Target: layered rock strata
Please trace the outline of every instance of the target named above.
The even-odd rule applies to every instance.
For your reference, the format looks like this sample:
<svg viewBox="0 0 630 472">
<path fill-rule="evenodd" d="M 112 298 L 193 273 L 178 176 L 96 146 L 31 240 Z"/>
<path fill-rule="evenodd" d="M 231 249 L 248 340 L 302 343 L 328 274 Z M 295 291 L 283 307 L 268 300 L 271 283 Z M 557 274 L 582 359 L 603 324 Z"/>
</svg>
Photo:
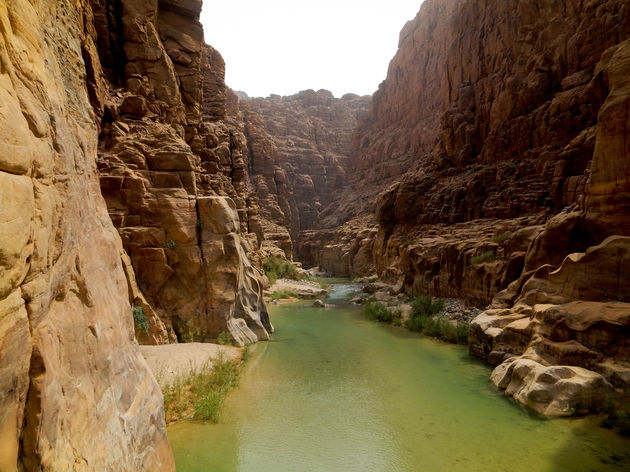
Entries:
<svg viewBox="0 0 630 472">
<path fill-rule="evenodd" d="M 627 1 L 609 0 L 604 2 L 538 1 L 481 2 L 472 1 L 425 1 L 417 17 L 406 25 L 400 36 L 399 51 L 391 63 L 387 77 L 374 96 L 370 113 L 360 120 L 353 142 L 348 188 L 321 214 L 322 233 L 311 232 L 301 235 L 297 256 L 321 263 L 328 259 L 330 231 L 353 219 L 360 221 L 373 212 L 377 224 L 357 229 L 357 233 L 378 228 L 378 236 L 373 243 L 374 265 L 380 273 L 399 270 L 408 274 L 407 287 L 411 289 L 415 280 L 431 277 L 421 284 L 439 296 L 460 296 L 462 291 L 443 280 L 457 280 L 471 256 L 463 257 L 474 247 L 483 254 L 491 250 L 492 238 L 501 237 L 507 225 L 512 233 L 523 229 L 524 216 L 537 226 L 563 209 L 582 203 L 599 130 L 598 113 L 609 91 L 597 66 L 607 48 L 630 36 L 630 19 Z M 443 224 L 447 239 L 470 241 L 464 250 L 445 259 L 432 242 L 421 234 Z M 557 255 L 560 260 L 569 252 L 600 243 L 607 234 L 585 235 L 577 228 L 567 251 Z M 457 224 L 471 221 L 482 229 L 477 242 L 465 231 L 457 236 Z M 508 279 L 480 296 L 470 297 L 476 303 L 488 303 Z M 519 272 L 506 267 L 511 255 L 506 253 L 504 268 L 495 272 L 501 280 L 506 270 L 518 278 Z M 353 258 L 341 243 L 336 252 L 344 258 Z M 412 264 L 407 263 L 410 244 L 417 246 Z M 339 239 L 348 239 L 344 228 L 336 234 Z M 351 262 L 338 273 L 350 273 Z M 520 253 L 528 248 L 521 242 Z M 467 271 L 477 279 L 476 271 Z"/>
<path fill-rule="evenodd" d="M 599 115 L 596 143 L 583 205 L 575 211 L 563 213 L 551 219 L 530 247 L 523 274 L 503 292 L 499 293 L 488 310 L 473 322 L 470 343 L 471 352 L 498 366 L 493 374 L 493 381 L 516 399 L 544 413 L 569 414 L 576 410 L 588 411 L 601 406 L 602 391 L 611 394 L 613 387 L 627 391 L 630 386 L 630 294 L 628 287 L 630 272 L 630 233 L 627 226 L 630 215 L 630 178 L 627 170 L 630 163 L 630 149 L 627 145 L 630 127 L 627 111 L 630 104 L 630 39 L 606 51 L 596 71 L 609 93 Z M 571 388 L 555 389 L 556 377 L 541 382 L 541 376 L 554 364 L 564 364 L 566 368 L 560 378 L 569 380 Z M 609 236 L 600 244 L 591 246 L 583 252 L 569 254 L 561 261 L 558 256 L 570 252 L 576 234 L 587 241 Z M 567 389 L 572 395 L 566 398 Z"/>
<path fill-rule="evenodd" d="M 210 341 L 226 330 L 240 344 L 266 339 L 272 329 L 262 295 L 259 249 L 264 238 L 255 195 L 249 190 L 247 146 L 235 98 L 224 84 L 224 64 L 220 54 L 203 42 L 203 30 L 198 20 L 202 2 L 124 0 L 118 12 L 101 3 L 102 14 L 115 17 L 95 31 L 95 43 L 111 49 L 112 40 L 124 59 L 124 68 L 105 68 L 102 95 L 94 93 L 95 109 L 103 103 L 101 142 L 99 146 L 99 168 L 102 190 L 111 217 L 120 234 L 134 270 L 137 285 L 158 317 L 149 317 L 150 331 L 148 338 L 139 333 L 140 340 L 158 343 L 173 341 Z M 115 37 L 111 24 L 119 23 L 122 33 Z"/>
<path fill-rule="evenodd" d="M 298 259 L 307 267 L 317 266 L 325 273 L 340 277 L 361 276 L 368 276 L 375 273 L 375 268 L 373 260 L 374 242 L 378 229 L 373 217 L 369 216 L 359 217 L 344 223 L 337 228 L 306 230 L 301 232 L 297 241 L 295 252 Z"/>
<path fill-rule="evenodd" d="M 96 165 L 98 130 L 86 87 L 86 68 L 99 63 L 94 44 L 85 32 L 91 28 L 91 9 L 87 2 L 6 0 L 0 7 L 0 353 L 0 470 L 74 470 L 133 471 L 174 470 L 173 456 L 167 442 L 161 393 L 136 345 L 127 284 L 120 256 L 121 244 L 100 195 Z"/>
<path fill-rule="evenodd" d="M 473 325 L 471 351 L 499 365 L 492 379 L 515 398 L 542 413 L 551 415 L 590 411 L 600 406 L 596 400 L 618 388 L 627 388 L 627 304 L 623 279 L 627 263 L 625 237 L 630 236 L 628 192 L 630 151 L 628 137 L 630 4 L 624 1 L 448 1 L 428 0 L 401 32 L 399 50 L 390 65 L 387 78 L 373 98 L 370 112 L 359 124 L 354 136 L 348 190 L 321 213 L 323 230 L 302 233 L 297 253 L 310 263 L 323 265 L 340 274 L 364 274 L 366 255 L 355 248 L 372 248 L 372 265 L 383 281 L 409 294 L 429 293 L 442 297 L 461 297 L 479 306 L 493 304 Z M 610 341 L 613 351 L 602 346 Z"/>
<path fill-rule="evenodd" d="M 349 178 L 346 174 L 346 162 L 349 158 L 352 133 L 360 116 L 367 111 L 370 97 L 347 94 L 338 100 L 327 90 L 307 90 L 292 96 L 282 97 L 275 95 L 265 98 L 248 98 L 241 101 L 241 109 L 244 120 L 249 152 L 249 169 L 260 203 L 262 217 L 271 223 L 267 231 L 290 258 L 292 250 L 279 227 L 288 229 L 291 240 L 295 241 L 300 231 L 315 227 L 322 211 L 342 189 Z"/>
</svg>

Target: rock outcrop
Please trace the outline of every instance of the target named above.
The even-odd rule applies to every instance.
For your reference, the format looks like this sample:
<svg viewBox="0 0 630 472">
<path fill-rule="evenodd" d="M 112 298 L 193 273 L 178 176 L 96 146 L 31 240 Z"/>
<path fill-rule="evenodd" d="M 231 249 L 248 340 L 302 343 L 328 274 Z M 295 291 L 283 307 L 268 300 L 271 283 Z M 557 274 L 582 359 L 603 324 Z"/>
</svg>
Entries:
<svg viewBox="0 0 630 472">
<path fill-rule="evenodd" d="M 224 83 L 224 63 L 219 53 L 203 43 L 203 31 L 199 21 L 201 1 L 122 1 L 118 19 L 123 35 L 112 39 L 111 20 L 95 31 L 95 43 L 110 50 L 112 40 L 125 59 L 124 69 L 105 68 L 103 78 L 96 77 L 90 82 L 106 84 L 99 95 L 95 93 L 95 108 L 103 108 L 99 161 L 101 187 L 112 219 L 131 261 L 138 287 L 157 317 L 148 316 L 150 336 L 138 335 L 142 341 L 158 343 L 173 341 L 210 341 L 226 330 L 240 344 L 266 339 L 272 329 L 262 297 L 262 275 L 257 251 L 262 245 L 263 235 L 256 199 L 249 186 L 246 142 L 235 98 Z M 101 15 L 113 15 L 103 4 Z M 140 299 L 137 306 L 147 309 Z"/>
<path fill-rule="evenodd" d="M 617 388 L 625 388 L 630 357 L 627 351 L 627 289 L 623 281 L 627 262 L 625 237 L 630 236 L 628 138 L 630 3 L 620 0 L 592 2 L 535 0 L 484 1 L 426 0 L 416 18 L 402 29 L 398 53 L 389 66 L 388 77 L 373 97 L 370 113 L 361 120 L 353 138 L 347 190 L 322 211 L 320 229 L 301 233 L 297 246 L 298 257 L 344 275 L 366 275 L 369 259 L 381 280 L 410 294 L 430 293 L 437 296 L 463 298 L 478 306 L 493 305 L 474 322 L 470 351 L 499 366 L 492 379 L 518 400 L 547 415 L 583 412 L 600 407 L 594 399 Z M 614 351 L 602 346 L 609 341 Z"/>
<path fill-rule="evenodd" d="M 498 366 L 492 380 L 518 400 L 546 413 L 569 414 L 578 409 L 595 409 L 601 405 L 585 400 L 602 398 L 602 390 L 612 394 L 612 387 L 628 390 L 630 382 L 630 234 L 627 224 L 630 213 L 630 176 L 627 171 L 630 161 L 630 149 L 627 145 L 630 127 L 627 111 L 630 104 L 630 39 L 606 51 L 596 70 L 609 92 L 599 114 L 596 143 L 584 203 L 580 210 L 555 216 L 530 247 L 523 275 L 497 296 L 491 307 L 473 322 L 470 343 L 471 352 Z M 516 366 L 528 364 L 535 373 L 545 366 L 563 364 L 569 373 L 582 369 L 573 398 L 564 398 L 567 389 L 551 388 L 555 381 L 537 387 L 539 376 L 530 372 L 524 376 Z M 557 255 L 566 253 L 573 243 L 574 234 L 580 235 L 583 243 L 609 235 L 602 243 L 588 248 L 584 253 L 569 253 L 560 264 Z M 543 392 L 538 397 L 531 392 Z"/>
<path fill-rule="evenodd" d="M 627 289 L 630 275 L 630 237 L 612 236 L 598 246 L 589 248 L 586 253 L 569 255 L 556 271 L 551 265 L 543 266 L 533 273 L 527 273 L 498 295 L 491 308 L 475 319 L 471 325 L 470 348 L 472 353 L 497 366 L 491 378 L 495 384 L 520 401 L 544 414 L 564 415 L 595 410 L 602 407 L 606 398 L 614 393 L 613 387 L 627 390 L 630 385 L 630 293 Z M 573 385 L 559 388 L 555 377 L 541 383 L 541 375 L 558 365 L 563 366 L 561 379 Z"/>
<path fill-rule="evenodd" d="M 247 98 L 240 103 L 248 143 L 250 172 L 261 205 L 261 216 L 269 223 L 266 233 L 270 241 L 277 241 L 276 245 L 284 250 L 287 257 L 291 257 L 293 248 L 287 241 L 287 237 L 279 227 L 289 230 L 290 242 L 295 242 L 300 231 L 311 229 L 317 224 L 321 212 L 343 188 L 349 178 L 346 174 L 347 162 L 349 158 L 352 133 L 359 119 L 368 109 L 370 97 L 347 94 L 338 100 L 327 90 L 306 90 L 292 96 L 284 97 L 273 95 L 267 98 Z"/>
<path fill-rule="evenodd" d="M 136 345 L 127 283 L 120 256 L 121 244 L 100 194 L 96 167 L 98 128 L 86 88 L 86 70 L 99 64 L 89 32 L 92 15 L 88 1 L 7 0 L 0 3 L 0 411 L 0 470 L 74 470 L 133 471 L 174 470 L 173 456 L 167 441 L 161 393 Z"/>
<path fill-rule="evenodd" d="M 368 214 L 374 213 L 376 224 L 356 228 L 357 239 L 363 239 L 366 230 L 375 235 L 373 243 L 373 262 L 380 274 L 399 271 L 407 274 L 407 289 L 414 291 L 414 281 L 439 296 L 461 296 L 469 291 L 452 285 L 465 271 L 473 278 L 463 286 L 475 284 L 481 274 L 463 267 L 471 257 L 493 251 L 492 259 L 503 264 L 492 275 L 491 289 L 468 298 L 477 304 L 488 303 L 499 290 L 517 276 L 528 242 L 520 239 L 524 234 L 533 235 L 541 228 L 525 229 L 527 225 L 538 227 L 564 208 L 582 205 L 598 136 L 603 131 L 598 115 L 609 92 L 599 62 L 607 60 L 606 50 L 630 36 L 630 19 L 627 2 L 522 1 L 494 2 L 428 1 L 401 32 L 398 52 L 389 67 L 388 76 L 374 96 L 370 112 L 360 121 L 354 136 L 347 188 L 321 214 L 321 227 L 327 231 L 304 233 L 299 239 L 297 257 L 323 264 L 331 250 L 328 240 L 348 240 L 345 226 L 332 239 L 329 234 L 347 221 L 369 221 Z M 555 256 L 558 264 L 566 254 L 600 243 L 611 232 L 585 235 L 578 226 Z M 444 255 L 430 233 L 438 224 L 445 229 L 447 239 L 470 242 L 456 254 Z M 505 232 L 519 233 L 517 244 L 496 258 L 492 238 L 503 238 Z M 478 240 L 462 225 L 463 234 L 457 235 L 458 223 L 470 222 L 480 228 Z M 333 252 L 352 258 L 344 241 Z M 610 213 L 616 213 L 619 207 L 608 197 Z M 612 164 L 617 176 L 628 173 Z M 609 178 L 604 170 L 595 170 L 604 179 Z M 339 273 L 348 273 L 351 261 Z M 623 132 L 611 126 L 610 133 Z"/>
</svg>

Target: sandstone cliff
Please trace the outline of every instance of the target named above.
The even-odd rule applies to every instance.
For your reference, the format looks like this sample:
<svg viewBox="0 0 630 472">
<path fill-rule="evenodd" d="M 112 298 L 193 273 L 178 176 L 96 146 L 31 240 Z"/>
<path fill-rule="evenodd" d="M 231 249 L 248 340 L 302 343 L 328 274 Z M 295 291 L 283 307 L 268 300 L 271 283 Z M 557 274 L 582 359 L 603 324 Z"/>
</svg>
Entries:
<svg viewBox="0 0 630 472">
<path fill-rule="evenodd" d="M 132 471 L 175 470 L 166 435 L 161 393 L 135 343 L 127 283 L 120 258 L 121 244 L 100 195 L 96 165 L 98 129 L 86 87 L 86 69 L 99 63 L 89 34 L 91 9 L 87 2 L 6 0 L 0 3 L 0 412 L 0 470 L 82 470 Z"/>
<path fill-rule="evenodd" d="M 408 291 L 429 291 L 441 296 L 460 296 L 469 291 L 453 284 L 473 257 L 485 255 L 492 262 L 504 261 L 488 282 L 487 268 L 469 271 L 472 285 L 486 279 L 470 299 L 480 304 L 488 303 L 499 290 L 520 274 L 528 244 L 549 217 L 583 200 L 598 130 L 598 113 L 609 91 L 596 68 L 605 51 L 630 35 L 630 22 L 627 2 L 531 1 L 486 2 L 452 1 L 425 1 L 417 17 L 401 31 L 398 53 L 391 62 L 387 77 L 374 96 L 370 112 L 361 120 L 354 135 L 348 189 L 321 214 L 323 227 L 333 229 L 355 217 L 373 214 L 377 218 L 369 228 L 380 232 L 373 243 L 374 269 L 381 273 L 402 267 Z M 332 253 L 336 259 L 348 259 L 341 246 L 312 255 L 318 236 L 312 233 L 299 239 L 297 257 L 326 264 Z M 448 226 L 446 238 L 459 243 L 445 254 L 430 249 L 444 246 L 429 233 L 436 224 Z M 557 262 L 567 253 L 601 242 L 606 234 L 576 236 Z M 457 223 L 475 221 L 478 237 L 456 234 Z M 347 264 L 338 273 L 351 273 Z"/>
<path fill-rule="evenodd" d="M 161 343 L 172 341 L 210 341 L 226 330 L 239 345 L 267 338 L 272 329 L 262 297 L 262 278 L 257 250 L 262 244 L 263 236 L 255 195 L 249 190 L 247 148 L 242 123 L 231 93 L 224 84 L 224 64 L 220 54 L 203 42 L 203 31 L 199 21 L 201 1 L 128 0 L 121 2 L 119 12 L 108 2 L 97 2 L 98 17 L 107 17 L 108 21 L 98 22 L 93 37 L 101 57 L 114 47 L 121 55 L 111 64 L 104 64 L 103 74 L 94 73 L 89 83 L 105 85 L 91 88 L 95 108 L 102 111 L 99 169 L 102 190 L 111 217 L 120 234 L 132 266 L 139 293 L 131 302 L 142 307 L 150 325 L 149 334 L 137 333 L 142 342 Z"/>
<path fill-rule="evenodd" d="M 360 116 L 366 113 L 371 97 L 347 94 L 338 100 L 327 90 L 307 90 L 292 96 L 244 99 L 240 103 L 249 150 L 249 171 L 259 198 L 262 216 L 267 223 L 266 228 L 267 238 L 283 249 L 287 257 L 292 257 L 292 241 L 296 240 L 300 231 L 315 227 L 322 211 L 345 186 L 349 177 L 346 173 L 347 162 L 349 158 L 352 133 Z M 286 228 L 290 234 L 283 233 L 282 228 Z"/>
<path fill-rule="evenodd" d="M 630 4 L 622 0 L 605 0 L 596 2 L 536 0 L 483 1 L 427 0 L 401 33 L 398 53 L 390 65 L 387 78 L 374 96 L 369 114 L 360 122 L 354 136 L 348 175 L 353 176 L 346 191 L 321 213 L 323 230 L 303 232 L 296 247 L 298 258 L 327 268 L 340 275 L 366 275 L 373 271 L 398 290 L 412 294 L 429 293 L 442 297 L 458 297 L 482 307 L 491 302 L 493 307 L 474 324 L 471 351 L 503 367 L 492 378 L 518 400 L 546 414 L 564 414 L 598 408 L 595 400 L 614 386 L 627 388 L 630 356 L 626 347 L 629 327 L 625 275 L 629 213 L 628 82 L 627 40 L 630 36 Z M 613 342 L 613 351 L 602 346 Z"/>
<path fill-rule="evenodd" d="M 522 275 L 494 299 L 490 309 L 473 321 L 470 342 L 471 352 L 498 366 L 493 373 L 492 381 L 522 403 L 546 414 L 571 414 L 575 411 L 588 411 L 601 407 L 602 392 L 611 394 L 614 387 L 627 391 L 630 386 L 630 250 L 630 233 L 628 225 L 630 214 L 630 148 L 628 142 L 630 123 L 627 111 L 630 104 L 630 39 L 606 51 L 594 73 L 609 92 L 599 113 L 595 148 L 583 203 L 550 219 L 544 230 L 530 246 Z M 578 243 L 587 244 L 602 237 L 606 239 L 577 253 L 570 250 Z M 553 371 L 552 365 L 564 365 L 563 371 Z"/>
</svg>

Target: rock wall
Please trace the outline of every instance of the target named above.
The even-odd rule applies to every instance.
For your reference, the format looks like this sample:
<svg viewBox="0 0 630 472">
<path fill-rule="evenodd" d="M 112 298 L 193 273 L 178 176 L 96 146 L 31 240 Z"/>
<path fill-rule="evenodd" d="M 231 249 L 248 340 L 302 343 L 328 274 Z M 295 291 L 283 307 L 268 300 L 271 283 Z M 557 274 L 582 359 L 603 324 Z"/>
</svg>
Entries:
<svg viewBox="0 0 630 472">
<path fill-rule="evenodd" d="M 412 292 L 428 291 L 441 296 L 462 296 L 477 304 L 486 304 L 523 269 L 527 241 L 521 240 L 522 231 L 534 235 L 537 227 L 565 208 L 582 205 L 599 128 L 598 113 L 609 92 L 597 65 L 607 49 L 630 36 L 629 4 L 618 0 L 600 2 L 560 1 L 428 1 L 424 2 L 416 18 L 402 29 L 398 52 L 390 64 L 388 76 L 374 96 L 370 112 L 361 120 L 354 135 L 349 186 L 322 214 L 322 228 L 333 229 L 354 218 L 374 213 L 377 225 L 358 229 L 379 229 L 373 243 L 374 267 L 381 275 L 397 271 L 407 274 L 405 288 Z M 582 251 L 615 232 L 582 235 L 579 228 L 557 255 L 556 264 L 569 252 Z M 327 245 L 312 232 L 300 238 L 297 255 L 322 263 L 331 248 L 313 256 L 300 249 Z M 471 268 L 470 259 L 488 253 L 494 267 Z M 455 242 L 446 253 L 434 235 L 434 228 L 445 228 L 436 235 Z M 479 229 L 476 236 L 460 223 L 470 222 Z M 337 272 L 351 274 L 350 263 Z M 340 244 L 336 254 L 347 259 Z M 502 241 L 517 232 L 517 240 Z M 606 209 L 618 212 L 618 205 Z M 507 246 L 500 254 L 494 249 Z M 470 280 L 458 284 L 462 276 Z"/>
<path fill-rule="evenodd" d="M 201 1 L 123 0 L 117 10 L 114 2 L 97 2 L 109 20 L 95 31 L 95 44 L 103 45 L 99 52 L 105 56 L 113 41 L 124 59 L 124 67 L 106 69 L 101 80 L 97 75 L 91 82 L 107 84 L 101 95 L 94 93 L 95 109 L 103 108 L 99 158 L 101 188 L 111 217 L 120 234 L 134 270 L 138 287 L 157 316 L 149 316 L 150 331 L 148 336 L 137 333 L 144 342 L 211 341 L 227 330 L 239 345 L 266 338 L 272 329 L 262 295 L 259 249 L 264 238 L 256 198 L 249 188 L 247 150 L 242 121 L 233 95 L 224 84 L 224 64 L 220 54 L 203 42 L 203 31 L 199 21 Z M 122 34 L 112 31 L 112 25 L 121 25 Z M 145 306 L 138 300 L 136 306 Z"/>
<path fill-rule="evenodd" d="M 604 83 L 609 93 L 599 113 L 595 148 L 583 206 L 579 210 L 562 213 L 552 218 L 530 247 L 522 275 L 497 296 L 489 309 L 473 321 L 470 342 L 471 352 L 497 366 L 492 376 L 493 382 L 519 401 L 546 414 L 562 415 L 601 408 L 602 392 L 612 394 L 613 387 L 627 391 L 630 386 L 630 292 L 628 288 L 630 273 L 630 235 L 628 224 L 630 213 L 630 149 L 627 142 L 630 131 L 630 122 L 627 111 L 630 104 L 630 39 L 605 52 L 596 70 L 596 78 Z M 605 240 L 578 253 L 571 251 L 577 237 L 586 241 L 598 239 L 607 235 Z M 562 375 L 546 376 L 550 365 L 565 365 Z M 552 387 L 561 378 L 570 385 L 566 389 Z"/>
<path fill-rule="evenodd" d="M 360 181 L 385 182 L 417 168 L 416 185 L 426 184 L 431 176 L 440 186 L 428 194 L 418 211 L 426 221 L 455 222 L 480 217 L 509 217 L 546 207 L 557 209 L 572 203 L 582 175 L 592 155 L 593 137 L 591 130 L 606 92 L 591 82 L 594 70 L 604 51 L 628 37 L 630 27 L 627 2 L 616 0 L 586 2 L 570 0 L 504 1 L 426 1 L 416 18 L 402 30 L 397 54 L 390 64 L 388 76 L 374 96 L 371 112 L 360 124 L 354 139 L 353 158 L 355 174 Z"/>
<path fill-rule="evenodd" d="M 256 98 L 240 100 L 249 150 L 249 170 L 260 201 L 262 216 L 271 223 L 269 233 L 277 233 L 278 226 L 288 228 L 292 241 L 296 240 L 300 231 L 315 227 L 322 211 L 342 189 L 348 180 L 346 173 L 346 162 L 349 158 L 352 133 L 360 116 L 366 112 L 371 98 L 348 94 L 337 100 L 327 90 L 307 90 L 292 96 L 282 97 L 276 95 L 266 98 Z M 290 258 L 292 248 L 281 242 L 287 238 L 276 238 Z"/>
<path fill-rule="evenodd" d="M 296 251 L 300 258 L 330 269 L 335 275 L 365 275 L 372 268 L 384 282 L 405 293 L 464 298 L 477 306 L 492 306 L 473 323 L 470 351 L 498 365 L 492 380 L 519 401 L 546 415 L 563 415 L 596 410 L 615 387 L 628 389 L 630 358 L 627 348 L 630 308 L 626 299 L 627 238 L 630 234 L 630 149 L 628 141 L 630 3 L 622 0 L 583 1 L 575 0 L 425 0 L 417 16 L 401 31 L 399 51 L 390 64 L 388 76 L 374 96 L 370 112 L 359 124 L 353 139 L 349 186 L 321 215 L 321 229 L 301 233 Z"/>
<path fill-rule="evenodd" d="M 0 470 L 77 470 L 132 471 L 175 470 L 166 435 L 161 393 L 135 343 L 128 287 L 120 256 L 121 244 L 100 195 L 96 165 L 98 129 L 86 86 L 86 69 L 99 63 L 89 33 L 92 18 L 90 5 L 81 1 L 6 0 L 0 3 L 0 353 Z"/>
</svg>

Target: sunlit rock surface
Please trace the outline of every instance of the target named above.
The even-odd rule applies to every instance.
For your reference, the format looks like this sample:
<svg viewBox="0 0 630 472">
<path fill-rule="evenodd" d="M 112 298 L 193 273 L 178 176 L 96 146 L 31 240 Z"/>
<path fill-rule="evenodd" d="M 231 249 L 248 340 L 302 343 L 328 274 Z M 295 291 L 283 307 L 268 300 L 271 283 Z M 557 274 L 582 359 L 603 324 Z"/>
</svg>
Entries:
<svg viewBox="0 0 630 472">
<path fill-rule="evenodd" d="M 219 53 L 203 43 L 203 32 L 199 19 L 201 2 L 122 1 L 122 8 L 117 20 L 121 29 L 111 29 L 115 21 L 99 24 L 96 34 L 101 56 L 106 57 L 112 41 L 125 59 L 124 68 L 115 62 L 105 67 L 102 81 L 108 86 L 102 97 L 104 109 L 101 119 L 102 131 L 99 146 L 99 168 L 101 187 L 111 217 L 120 234 L 135 275 L 136 286 L 144 297 L 136 297 L 146 313 L 156 314 L 163 327 L 149 315 L 150 334 L 137 333 L 140 341 L 155 344 L 177 341 L 211 341 L 224 331 L 230 332 L 239 344 L 267 338 L 271 328 L 262 296 L 261 247 L 264 238 L 256 196 L 250 188 L 246 139 L 236 97 L 224 84 L 225 65 Z M 220 202 L 229 210 L 227 216 L 208 202 Z M 104 7 L 102 15 L 112 13 Z"/>
<path fill-rule="evenodd" d="M 374 95 L 370 113 L 361 119 L 354 135 L 348 186 L 321 214 L 320 229 L 301 233 L 296 250 L 301 259 L 340 275 L 367 275 L 365 260 L 370 261 L 381 279 L 410 293 L 463 298 L 480 307 L 493 303 L 473 324 L 470 350 L 496 364 L 519 355 L 543 366 L 566 365 L 573 373 L 563 388 L 534 400 L 542 372 L 536 366 L 507 393 L 545 414 L 591 411 L 602 405 L 594 403 L 581 407 L 576 399 L 589 391 L 605 392 L 604 385 L 626 388 L 628 366 L 627 285 L 623 283 L 627 260 L 630 183 L 628 138 L 630 3 L 620 0 L 607 0 L 599 2 L 428 0 L 401 32 L 398 52 L 390 64 L 388 76 Z M 578 368 L 601 376 L 601 382 Z M 566 329 L 554 331 L 567 318 Z M 573 388 L 584 393 L 566 396 Z M 574 320 L 589 320 L 584 327 Z M 602 347 L 610 342 L 614 352 Z"/>
<path fill-rule="evenodd" d="M 88 34 L 92 14 L 88 2 L 7 0 L 0 5 L 0 247 L 0 455 L 0 470 L 72 470 L 135 471 L 174 470 L 173 458 L 167 442 L 161 393 L 135 343 L 128 288 L 120 256 L 121 242 L 112 225 L 99 189 L 96 168 L 98 128 L 86 88 L 86 66 L 98 64 L 94 44 Z"/>
</svg>

